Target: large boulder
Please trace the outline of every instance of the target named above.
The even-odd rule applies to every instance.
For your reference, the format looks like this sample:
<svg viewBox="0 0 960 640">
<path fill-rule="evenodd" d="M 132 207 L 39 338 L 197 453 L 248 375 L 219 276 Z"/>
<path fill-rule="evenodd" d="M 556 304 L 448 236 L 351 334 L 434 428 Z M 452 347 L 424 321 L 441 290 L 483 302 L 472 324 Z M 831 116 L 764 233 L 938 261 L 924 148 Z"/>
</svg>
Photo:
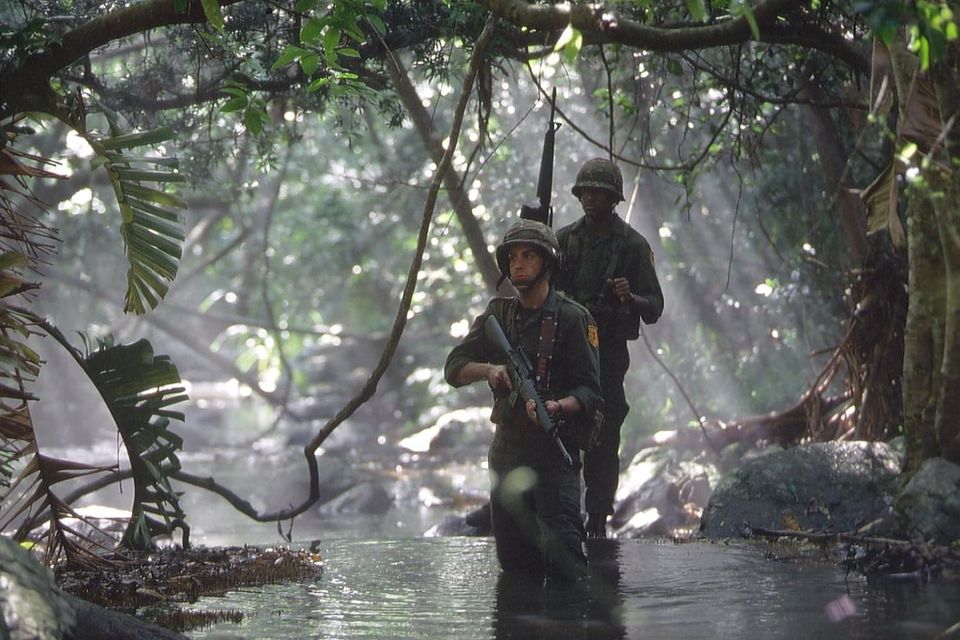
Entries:
<svg viewBox="0 0 960 640">
<path fill-rule="evenodd" d="M 56 583 L 50 570 L 39 563 L 13 540 L 0 535 L 0 638 L 15 640 L 186 640 L 186 636 L 142 621 L 132 616 L 111 611 L 64 593 Z"/>
<path fill-rule="evenodd" d="M 710 539 L 743 536 L 752 528 L 833 532 L 852 531 L 875 521 L 892 522 L 892 506 L 898 490 L 898 480 L 901 458 L 895 448 L 886 443 L 866 442 L 830 442 L 801 445 L 787 450 L 778 450 L 751 460 L 722 478 L 710 499 L 701 519 L 700 534 Z M 882 530 L 872 529 L 874 535 Z"/>
<path fill-rule="evenodd" d="M 494 427 L 489 418 L 490 414 L 490 407 L 470 407 L 444 413 L 430 426 L 401 440 L 398 444 L 402 449 L 418 454 L 441 455 L 454 458 L 475 455 L 477 451 L 485 452 L 493 438 Z"/>
<path fill-rule="evenodd" d="M 711 477 L 716 473 L 712 467 L 693 460 L 685 460 L 679 451 L 670 446 L 645 448 L 637 453 L 621 476 L 615 502 L 615 510 L 608 524 L 619 537 L 628 538 L 688 535 L 698 524 L 700 515 L 711 493 Z"/>
<path fill-rule="evenodd" d="M 0 638 L 9 638 L 13 640 L 60 640 L 74 625 L 74 611 L 66 595 L 58 588 L 51 571 L 32 558 L 30 554 L 9 538 L 0 536 L 0 621 L 4 626 L 0 628 Z"/>
<path fill-rule="evenodd" d="M 942 458 L 932 458 L 925 461 L 920 469 L 902 490 L 895 503 L 895 509 L 899 523 L 904 532 L 913 537 L 918 537 L 928 542 L 947 545 L 960 540 L 960 466 Z"/>
</svg>

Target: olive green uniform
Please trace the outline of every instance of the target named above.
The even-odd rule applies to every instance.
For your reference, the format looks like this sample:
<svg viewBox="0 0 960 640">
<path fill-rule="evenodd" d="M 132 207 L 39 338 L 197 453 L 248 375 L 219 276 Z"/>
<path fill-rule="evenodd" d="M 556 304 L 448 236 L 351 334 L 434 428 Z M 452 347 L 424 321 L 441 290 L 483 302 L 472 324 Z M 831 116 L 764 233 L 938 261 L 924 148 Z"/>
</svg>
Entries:
<svg viewBox="0 0 960 640">
<path fill-rule="evenodd" d="M 566 446 L 577 464 L 572 468 L 542 427 L 529 421 L 522 399 L 518 398 L 511 404 L 509 391 L 495 390 L 491 419 L 497 427 L 488 455 L 491 480 L 492 523 L 498 558 L 504 571 L 531 575 L 564 577 L 579 570 L 585 562 L 582 545 L 585 536 L 580 508 L 579 456 L 577 448 Z M 511 344 L 521 348 L 535 368 L 543 313 L 556 313 L 557 331 L 550 368 L 548 389 L 541 390 L 546 400 L 573 395 L 584 409 L 580 415 L 589 415 L 601 401 L 596 327 L 588 312 L 581 305 L 551 289 L 542 309 L 525 310 L 516 298 L 494 298 L 474 321 L 466 337 L 448 354 L 444 373 L 446 381 L 455 387 L 458 371 L 469 362 L 505 363 L 483 333 L 487 316 L 496 316 Z"/>
<path fill-rule="evenodd" d="M 614 214 L 609 234 L 596 237 L 588 231 L 585 217 L 559 230 L 557 236 L 564 258 L 554 283 L 557 288 L 585 306 L 595 318 L 599 328 L 601 385 L 604 404 L 604 422 L 597 445 L 584 455 L 583 472 L 585 487 L 585 507 L 588 513 L 609 515 L 613 513 L 614 498 L 619 480 L 619 459 L 620 429 L 629 410 L 622 383 L 629 366 L 627 341 L 639 338 L 639 321 L 649 324 L 656 322 L 663 310 L 663 295 L 655 270 L 653 254 L 645 238 Z M 614 294 L 608 280 L 622 277 L 627 279 L 632 293 L 647 300 L 650 306 L 642 316 L 635 305 L 621 304 Z"/>
</svg>

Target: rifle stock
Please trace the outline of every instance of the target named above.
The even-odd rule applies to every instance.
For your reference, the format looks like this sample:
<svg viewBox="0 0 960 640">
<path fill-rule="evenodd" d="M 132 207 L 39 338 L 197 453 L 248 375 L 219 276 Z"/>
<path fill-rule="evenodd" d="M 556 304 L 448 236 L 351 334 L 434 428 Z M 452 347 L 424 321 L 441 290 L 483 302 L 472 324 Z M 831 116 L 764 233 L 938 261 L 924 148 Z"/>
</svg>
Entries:
<svg viewBox="0 0 960 640">
<path fill-rule="evenodd" d="M 523 352 L 511 344 L 505 334 L 497 318 L 491 315 L 485 320 L 485 335 L 505 358 L 513 389 L 524 400 L 524 404 L 530 400 L 534 401 L 539 424 L 543 427 L 549 437 L 555 442 L 564 458 L 569 465 L 574 466 L 574 462 L 562 441 L 557 426 L 547 411 L 544 402 L 536 388 L 533 381 L 533 368 Z"/>
<path fill-rule="evenodd" d="M 545 133 L 537 186 L 538 204 L 525 204 L 521 206 L 520 218 L 534 220 L 552 227 L 553 210 L 551 205 L 553 174 L 555 135 L 561 124 L 554 121 L 556 106 L 556 86 L 552 92 L 550 116 L 547 129 Z"/>
</svg>

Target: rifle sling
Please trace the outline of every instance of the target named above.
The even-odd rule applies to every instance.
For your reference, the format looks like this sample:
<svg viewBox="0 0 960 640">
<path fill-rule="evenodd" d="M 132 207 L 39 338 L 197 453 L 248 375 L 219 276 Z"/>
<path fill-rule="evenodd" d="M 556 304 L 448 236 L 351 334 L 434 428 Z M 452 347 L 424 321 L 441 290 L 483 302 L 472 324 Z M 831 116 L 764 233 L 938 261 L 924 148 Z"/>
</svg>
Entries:
<svg viewBox="0 0 960 640">
<path fill-rule="evenodd" d="M 549 388 L 550 376 L 550 364 L 552 360 L 554 348 L 557 336 L 557 327 L 558 323 L 556 311 L 551 310 L 543 312 L 540 329 L 537 358 L 535 369 L 535 382 L 538 389 L 545 390 Z"/>
</svg>

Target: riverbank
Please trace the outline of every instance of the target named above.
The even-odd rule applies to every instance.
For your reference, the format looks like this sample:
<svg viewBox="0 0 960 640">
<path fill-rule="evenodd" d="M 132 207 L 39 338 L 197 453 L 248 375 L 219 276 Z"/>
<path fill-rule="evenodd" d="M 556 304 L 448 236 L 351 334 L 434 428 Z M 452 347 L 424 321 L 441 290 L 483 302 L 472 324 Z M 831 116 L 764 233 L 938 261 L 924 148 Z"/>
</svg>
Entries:
<svg viewBox="0 0 960 640">
<path fill-rule="evenodd" d="M 323 571 L 324 561 L 319 551 L 278 546 L 245 546 L 211 548 L 201 547 L 189 549 L 171 548 L 148 552 L 127 552 L 104 560 L 103 566 L 85 568 L 62 565 L 55 570 L 57 581 L 65 592 L 83 600 L 111 610 L 131 614 L 151 623 L 180 632 L 224 621 L 240 622 L 243 613 L 227 610 L 206 610 L 187 607 L 201 598 L 211 596 L 221 596 L 230 591 L 288 582 L 301 582 L 319 579 Z"/>
</svg>

